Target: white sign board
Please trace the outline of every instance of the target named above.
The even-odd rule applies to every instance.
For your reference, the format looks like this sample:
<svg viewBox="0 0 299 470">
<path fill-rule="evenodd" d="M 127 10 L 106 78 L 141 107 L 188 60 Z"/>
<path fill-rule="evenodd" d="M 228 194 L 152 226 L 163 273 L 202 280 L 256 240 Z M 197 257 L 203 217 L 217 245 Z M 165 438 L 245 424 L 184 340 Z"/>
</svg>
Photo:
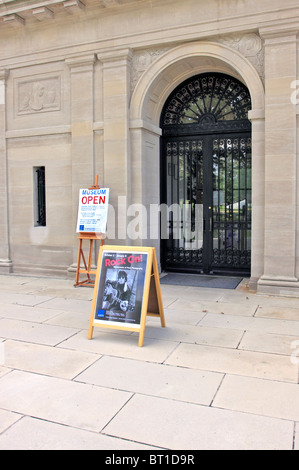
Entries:
<svg viewBox="0 0 299 470">
<path fill-rule="evenodd" d="M 77 225 L 76 232 L 85 232 L 106 233 L 107 219 L 108 214 L 109 192 L 109 188 L 101 188 L 97 189 L 80 189 L 79 198 L 79 203 Z"/>
</svg>

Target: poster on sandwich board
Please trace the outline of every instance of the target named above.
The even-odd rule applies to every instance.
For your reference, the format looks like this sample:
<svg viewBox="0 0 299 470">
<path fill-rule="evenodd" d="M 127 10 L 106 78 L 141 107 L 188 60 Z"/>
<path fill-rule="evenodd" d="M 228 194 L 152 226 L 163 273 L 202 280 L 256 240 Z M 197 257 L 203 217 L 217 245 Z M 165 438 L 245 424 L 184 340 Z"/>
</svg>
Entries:
<svg viewBox="0 0 299 470">
<path fill-rule="evenodd" d="M 160 285 L 155 248 L 114 246 L 106 246 L 100 247 L 89 328 L 88 339 L 92 338 L 94 327 L 110 328 L 138 332 L 139 336 L 139 347 L 143 344 L 146 315 L 160 316 L 161 326 L 165 326 L 165 322 Z"/>
</svg>

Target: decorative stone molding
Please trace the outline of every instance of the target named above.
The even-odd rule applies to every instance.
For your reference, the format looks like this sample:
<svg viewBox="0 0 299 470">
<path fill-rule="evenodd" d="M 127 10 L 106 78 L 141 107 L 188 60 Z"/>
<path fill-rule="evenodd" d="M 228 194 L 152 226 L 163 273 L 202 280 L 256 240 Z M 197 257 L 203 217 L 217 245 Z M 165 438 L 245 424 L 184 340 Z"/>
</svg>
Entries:
<svg viewBox="0 0 299 470">
<path fill-rule="evenodd" d="M 257 71 L 263 82 L 264 80 L 264 46 L 263 41 L 260 36 L 254 33 L 249 33 L 241 35 L 239 34 L 232 34 L 218 38 L 218 42 L 232 49 L 236 50 L 250 61 Z M 133 55 L 131 75 L 131 94 L 132 94 L 139 79 L 152 63 L 163 54 L 171 49 L 171 47 L 165 47 L 161 48 L 157 48 L 135 51 Z"/>
<path fill-rule="evenodd" d="M 0 72 L 0 105 L 4 105 L 5 103 L 5 90 L 6 82 L 8 78 L 9 74 L 9 70 L 5 69 L 1 69 Z"/>
<path fill-rule="evenodd" d="M 103 63 L 110 62 L 117 62 L 120 60 L 124 60 L 131 61 L 132 59 L 132 52 L 130 48 L 124 47 L 126 48 L 113 49 L 115 50 L 107 51 L 103 51 L 97 54 L 97 58 Z"/>
<path fill-rule="evenodd" d="M 78 0 L 67 0 L 63 2 L 63 5 L 67 12 L 72 13 L 70 14 L 74 13 L 80 9 L 84 9 L 85 8 L 85 4 L 82 1 Z"/>
<path fill-rule="evenodd" d="M 257 71 L 259 75 L 264 83 L 264 46 L 263 41 L 260 36 L 255 33 L 249 33 L 242 35 L 238 34 L 233 34 L 219 38 L 218 40 L 220 43 L 238 51 L 250 61 Z"/>
<path fill-rule="evenodd" d="M 114 7 L 119 5 L 119 0 L 100 0 L 100 4 L 107 8 L 110 7 Z"/>
<path fill-rule="evenodd" d="M 42 0 L 27 0 L 20 2 L 9 0 L 0 0 L 0 28 L 3 25 L 8 25 L 11 27 L 24 27 L 36 21 L 47 21 L 62 15 L 83 14 L 81 13 L 96 7 L 101 11 L 105 12 L 106 10 L 118 8 L 124 8 L 133 3 L 145 1 L 143 0 Z"/>
<path fill-rule="evenodd" d="M 159 48 L 137 51 L 133 54 L 131 68 L 131 95 L 133 92 L 137 82 L 143 73 L 153 62 L 155 60 L 164 53 L 168 51 L 171 47 L 162 47 L 164 48 Z"/>
<path fill-rule="evenodd" d="M 25 22 L 24 18 L 17 14 L 11 14 L 3 17 L 3 23 L 5 24 L 9 24 L 10 26 L 17 27 L 22 26 L 26 23 Z"/>
<path fill-rule="evenodd" d="M 60 76 L 51 77 L 37 80 L 27 80 L 18 82 L 16 95 L 17 100 L 16 109 L 16 115 L 20 116 L 21 115 L 52 111 L 60 111 L 61 107 L 61 80 Z"/>
<path fill-rule="evenodd" d="M 89 54 L 72 57 L 66 59 L 66 63 L 70 68 L 74 67 L 79 67 L 89 65 L 93 65 L 95 62 L 96 58 L 94 53 L 89 53 Z"/>
<path fill-rule="evenodd" d="M 12 272 L 13 264 L 13 262 L 9 259 L 0 259 L 0 273 L 3 274 L 8 274 Z"/>
<path fill-rule="evenodd" d="M 92 70 L 96 61 L 96 57 L 94 53 L 90 53 L 81 56 L 77 56 L 69 58 L 68 57 L 65 61 L 66 63 L 69 67 L 72 74 L 79 74 L 83 72 Z"/>
<path fill-rule="evenodd" d="M 253 109 L 264 109 L 264 89 L 261 78 L 253 65 L 238 51 L 218 42 L 206 41 L 192 42 L 184 43 L 176 47 L 169 48 L 166 52 L 160 54 L 143 72 L 136 83 L 131 97 L 130 116 L 132 120 L 139 119 L 149 120 L 156 125 L 158 125 L 163 104 L 166 98 L 175 87 L 181 83 L 184 79 L 211 69 L 211 62 L 213 65 L 213 69 L 229 74 L 233 72 L 245 83 L 251 93 Z"/>
<path fill-rule="evenodd" d="M 53 11 L 46 7 L 41 7 L 39 8 L 33 9 L 32 13 L 34 17 L 40 21 L 41 21 L 55 17 Z"/>
<path fill-rule="evenodd" d="M 263 109 L 251 109 L 253 110 L 249 110 L 248 115 L 248 119 L 252 121 L 257 120 L 264 120 L 265 118 L 265 110 Z"/>
<path fill-rule="evenodd" d="M 293 36 L 293 35 L 297 36 L 299 31 L 297 19 L 293 19 L 289 18 L 290 19 L 279 20 L 270 23 L 272 24 L 263 25 L 259 28 L 259 32 L 260 36 L 264 39 L 271 39 L 275 40 L 278 39 L 279 41 L 284 37 Z"/>
<path fill-rule="evenodd" d="M 7 69 L 0 69 L 0 80 L 6 81 L 9 75 L 9 70 Z"/>
</svg>

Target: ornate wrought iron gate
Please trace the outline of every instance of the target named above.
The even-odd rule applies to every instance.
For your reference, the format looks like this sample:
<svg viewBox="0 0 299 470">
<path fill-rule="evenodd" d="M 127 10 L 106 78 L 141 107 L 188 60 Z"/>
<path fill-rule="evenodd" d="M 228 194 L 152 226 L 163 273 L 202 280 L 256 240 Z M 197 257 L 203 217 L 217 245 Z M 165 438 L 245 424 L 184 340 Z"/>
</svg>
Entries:
<svg viewBox="0 0 299 470">
<path fill-rule="evenodd" d="M 251 237 L 251 128 L 247 117 L 251 104 L 249 92 L 245 86 L 236 79 L 220 74 L 204 74 L 190 79 L 173 92 L 166 103 L 162 115 L 161 125 L 163 132 L 161 154 L 161 187 L 162 201 L 168 209 L 162 213 L 162 265 L 164 269 L 191 272 L 232 272 L 245 274 L 250 271 Z"/>
</svg>

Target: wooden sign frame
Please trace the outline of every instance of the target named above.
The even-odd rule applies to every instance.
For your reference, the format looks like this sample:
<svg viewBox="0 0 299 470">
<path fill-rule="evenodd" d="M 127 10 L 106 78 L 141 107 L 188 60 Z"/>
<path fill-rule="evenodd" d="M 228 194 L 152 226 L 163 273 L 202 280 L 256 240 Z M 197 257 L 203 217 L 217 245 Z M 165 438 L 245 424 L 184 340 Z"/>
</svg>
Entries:
<svg viewBox="0 0 299 470">
<path fill-rule="evenodd" d="M 95 184 L 91 187 L 87 189 L 82 187 L 79 192 L 79 201 L 78 210 L 76 232 L 82 234 L 106 233 L 106 229 L 108 213 L 109 193 L 110 192 L 109 188 L 100 188 L 98 185 L 98 175 L 95 176 Z M 101 221 L 103 209 L 105 211 L 104 216 L 106 217 L 99 226 L 98 222 Z M 104 228 L 104 230 L 100 230 L 100 228 Z"/>
<path fill-rule="evenodd" d="M 95 240 L 101 240 L 101 245 L 105 244 L 104 243 L 105 233 L 85 232 L 80 232 L 80 235 L 77 237 L 79 241 L 78 254 L 77 260 L 76 277 L 74 287 L 83 286 L 94 287 L 95 281 L 89 276 L 96 274 L 96 270 L 91 269 L 92 256 L 93 246 Z M 82 244 L 84 240 L 89 241 L 88 258 L 88 262 L 86 262 Z M 98 175 L 95 175 L 94 185 L 87 189 L 91 190 L 101 189 L 98 183 Z M 82 281 L 79 281 L 80 274 L 86 274 L 87 277 Z M 85 269 L 81 268 L 81 259 L 82 259 Z"/>
<path fill-rule="evenodd" d="M 95 275 L 97 270 L 93 270 L 91 265 L 92 261 L 92 257 L 93 245 L 94 241 L 100 240 L 102 246 L 104 243 L 104 238 L 105 234 L 80 233 L 80 236 L 77 237 L 79 241 L 78 254 L 77 262 L 76 275 L 74 287 L 80 286 L 84 286 L 93 287 L 95 283 L 93 279 L 91 279 L 90 275 Z M 88 261 L 86 262 L 85 256 L 82 245 L 85 240 L 89 242 L 88 255 Z M 86 274 L 87 277 L 83 280 L 79 281 L 80 274 Z M 81 268 L 81 259 L 82 259 L 85 269 Z"/>
<path fill-rule="evenodd" d="M 162 327 L 166 327 L 163 307 L 156 253 L 154 247 L 143 247 L 111 246 L 100 246 L 89 326 L 88 339 L 92 339 L 94 327 L 115 329 L 135 332 L 139 333 L 138 347 L 143 347 L 146 320 L 147 316 L 159 317 Z M 126 278 L 127 296 L 125 294 L 125 287 L 120 291 L 116 289 L 116 283 L 123 283 Z M 121 299 L 119 292 L 123 292 Z"/>
</svg>

